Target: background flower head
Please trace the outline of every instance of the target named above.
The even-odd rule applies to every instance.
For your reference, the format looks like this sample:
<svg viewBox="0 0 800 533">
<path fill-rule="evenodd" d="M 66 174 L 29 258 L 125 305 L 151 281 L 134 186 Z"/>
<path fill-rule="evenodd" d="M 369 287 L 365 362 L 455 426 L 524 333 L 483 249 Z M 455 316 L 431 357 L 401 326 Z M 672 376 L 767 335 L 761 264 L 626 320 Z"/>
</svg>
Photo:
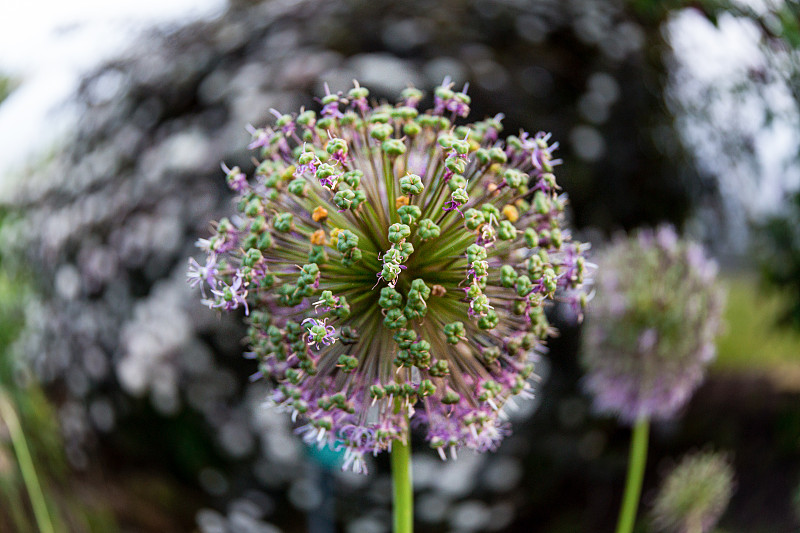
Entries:
<svg viewBox="0 0 800 533">
<path fill-rule="evenodd" d="M 716 265 L 707 258 L 699 245 L 679 238 L 672 227 L 663 226 L 654 231 L 646 229 L 631 237 L 618 239 L 598 257 L 599 270 L 596 282 L 597 297 L 592 303 L 592 313 L 584 336 L 583 363 L 586 370 L 585 387 L 593 396 L 597 410 L 618 415 L 623 421 L 631 423 L 641 417 L 669 418 L 684 405 L 703 378 L 705 368 L 715 355 L 714 341 L 719 332 L 724 300 L 722 291 L 715 283 Z"/>
<path fill-rule="evenodd" d="M 727 458 L 722 453 L 704 452 L 687 455 L 677 464 L 665 478 L 654 501 L 652 510 L 653 524 L 657 530 L 672 533 L 705 533 L 713 528 L 727 507 L 734 489 L 734 472 Z"/>
</svg>

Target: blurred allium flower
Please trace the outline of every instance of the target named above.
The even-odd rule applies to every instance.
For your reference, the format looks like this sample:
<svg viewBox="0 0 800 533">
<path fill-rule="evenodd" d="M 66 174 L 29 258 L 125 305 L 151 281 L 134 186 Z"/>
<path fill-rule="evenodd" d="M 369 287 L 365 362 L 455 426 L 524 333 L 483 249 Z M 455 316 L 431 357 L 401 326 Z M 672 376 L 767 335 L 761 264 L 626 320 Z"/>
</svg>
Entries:
<svg viewBox="0 0 800 533">
<path fill-rule="evenodd" d="M 721 454 L 706 452 L 685 456 L 681 461 L 665 478 L 654 502 L 652 511 L 653 523 L 657 530 L 673 533 L 703 533 L 711 530 L 726 509 L 734 488 L 734 472 L 727 459 Z"/>
<path fill-rule="evenodd" d="M 204 265 L 191 261 L 189 277 L 191 284 L 208 285 L 204 302 L 211 308 L 249 312 L 249 342 L 262 374 L 278 383 L 271 400 L 307 422 L 300 430 L 309 442 L 346 446 L 347 467 L 364 470 L 363 455 L 389 449 L 394 440 L 406 441 L 409 421 L 427 429 L 427 441 L 442 454 L 463 445 L 480 451 L 493 449 L 507 432 L 500 410 L 514 396 L 528 393 L 533 355 L 551 331 L 543 306 L 557 297 L 580 309 L 583 302 L 584 246 L 573 241 L 562 225 L 566 200 L 555 183 L 550 135 L 522 133 L 499 142 L 502 115 L 473 124 L 454 126 L 455 118 L 468 116 L 470 99 L 464 91 L 455 91 L 447 81 L 435 91 L 434 109 L 423 113 L 416 108 L 423 94 L 414 88 L 405 89 L 397 106 L 369 104 L 367 89 L 356 84 L 346 95 L 326 93 L 321 114 L 306 110 L 294 115 L 277 113 L 274 126 L 250 131 L 261 159 L 251 180 L 238 168 L 225 169 L 229 186 L 238 194 L 238 215 L 218 221 L 214 235 L 197 243 L 209 255 Z"/>
<path fill-rule="evenodd" d="M 598 257 L 599 274 L 596 280 L 597 297 L 594 301 L 584 338 L 583 363 L 587 373 L 584 385 L 594 395 L 595 406 L 599 411 L 617 414 L 623 421 L 631 423 L 640 418 L 669 418 L 686 403 L 703 378 L 705 368 L 715 355 L 714 340 L 719 331 L 725 295 L 715 283 L 716 265 L 707 258 L 699 245 L 679 239 L 672 227 L 663 226 L 654 231 L 641 231 L 637 236 L 618 240 Z"/>
</svg>

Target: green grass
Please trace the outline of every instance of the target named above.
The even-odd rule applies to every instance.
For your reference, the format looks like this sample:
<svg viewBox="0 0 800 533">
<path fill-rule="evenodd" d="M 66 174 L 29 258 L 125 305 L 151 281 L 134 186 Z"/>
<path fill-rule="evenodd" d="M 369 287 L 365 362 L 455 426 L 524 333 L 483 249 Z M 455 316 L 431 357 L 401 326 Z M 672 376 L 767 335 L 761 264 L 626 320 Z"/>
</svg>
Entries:
<svg viewBox="0 0 800 533">
<path fill-rule="evenodd" d="M 723 281 L 728 289 L 728 296 L 725 314 L 725 330 L 718 342 L 718 357 L 714 365 L 715 370 L 765 373 L 783 380 L 791 378 L 800 385 L 800 332 L 778 325 L 778 320 L 785 305 L 785 296 L 778 292 L 763 289 L 755 275 L 739 274 L 725 276 Z"/>
<path fill-rule="evenodd" d="M 9 274 L 0 255 L 0 429 L 4 430 L 0 436 L 0 531 L 14 531 L 18 533 L 86 533 L 119 531 L 113 518 L 101 504 L 88 504 L 78 496 L 70 479 L 55 412 L 41 388 L 34 383 L 24 383 L 15 378 L 19 368 L 11 353 L 11 345 L 22 328 L 27 285 L 24 280 Z M 0 213 L 0 224 L 4 223 L 2 211 Z"/>
</svg>

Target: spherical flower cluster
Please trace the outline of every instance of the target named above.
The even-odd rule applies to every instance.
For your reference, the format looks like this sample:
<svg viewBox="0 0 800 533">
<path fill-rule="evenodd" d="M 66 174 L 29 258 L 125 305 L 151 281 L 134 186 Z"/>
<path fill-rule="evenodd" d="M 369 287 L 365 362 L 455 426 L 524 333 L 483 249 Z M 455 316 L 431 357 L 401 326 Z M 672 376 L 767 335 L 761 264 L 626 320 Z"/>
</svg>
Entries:
<svg viewBox="0 0 800 533">
<path fill-rule="evenodd" d="M 599 272 L 596 281 L 596 294 L 584 338 L 583 363 L 587 373 L 584 384 L 593 396 L 597 410 L 618 415 L 624 422 L 632 423 L 641 418 L 663 419 L 673 416 L 688 400 L 703 378 L 705 368 L 715 355 L 715 337 L 719 333 L 724 300 L 723 292 L 715 285 L 716 265 L 708 259 L 699 245 L 679 239 L 672 227 L 663 226 L 654 231 L 641 231 L 637 236 L 618 240 L 598 256 Z"/>
<path fill-rule="evenodd" d="M 669 533 L 704 533 L 712 530 L 728 505 L 734 488 L 734 471 L 725 456 L 717 453 L 705 452 L 686 456 L 665 478 L 654 501 L 652 511 L 653 523 L 657 530 Z"/>
<path fill-rule="evenodd" d="M 274 126 L 251 131 L 260 160 L 251 179 L 238 168 L 224 168 L 229 186 L 237 193 L 238 215 L 218 221 L 214 235 L 198 244 L 208 255 L 204 265 L 191 261 L 189 281 L 203 288 L 207 306 L 228 311 L 241 309 L 249 315 L 249 344 L 262 374 L 277 383 L 271 400 L 305 422 L 300 430 L 308 441 L 345 447 L 347 467 L 364 470 L 364 454 L 390 449 L 393 440 L 406 441 L 410 422 L 426 429 L 428 442 L 443 456 L 461 445 L 481 451 L 493 449 L 507 432 L 500 410 L 512 397 L 529 393 L 533 354 L 552 330 L 544 313 L 545 304 L 558 298 L 582 310 L 585 246 L 573 241 L 563 225 L 566 197 L 560 194 L 552 170 L 557 163 L 547 134 L 522 134 L 499 141 L 502 115 L 469 125 L 454 125 L 454 119 L 468 116 L 470 99 L 466 92 L 454 90 L 448 80 L 435 90 L 433 110 L 418 111 L 423 94 L 415 88 L 405 89 L 397 105 L 369 103 L 367 89 L 357 84 L 346 94 L 325 93 L 320 114 L 306 109 L 295 115 L 277 113 Z"/>
</svg>

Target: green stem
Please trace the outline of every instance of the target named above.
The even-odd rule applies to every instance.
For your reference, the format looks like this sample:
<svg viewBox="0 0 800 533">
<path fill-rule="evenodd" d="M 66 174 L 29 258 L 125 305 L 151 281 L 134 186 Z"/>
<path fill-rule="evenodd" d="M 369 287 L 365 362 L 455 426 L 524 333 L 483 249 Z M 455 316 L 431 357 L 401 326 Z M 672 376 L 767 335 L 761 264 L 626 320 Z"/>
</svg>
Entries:
<svg viewBox="0 0 800 533">
<path fill-rule="evenodd" d="M 53 533 L 54 531 L 43 493 L 35 470 L 33 461 L 22 430 L 19 420 L 13 407 L 0 389 L 0 416 L 7 426 L 12 442 L 23 479 L 40 533 Z"/>
<path fill-rule="evenodd" d="M 411 475 L 410 437 L 406 434 L 407 445 L 398 440 L 392 442 L 391 464 L 393 487 L 393 533 L 413 533 L 413 495 Z"/>
<path fill-rule="evenodd" d="M 625 491 L 620 511 L 616 533 L 631 533 L 633 530 L 641 492 L 646 460 L 648 444 L 649 420 L 645 417 L 641 417 L 634 426 L 630 451 Z"/>
</svg>

